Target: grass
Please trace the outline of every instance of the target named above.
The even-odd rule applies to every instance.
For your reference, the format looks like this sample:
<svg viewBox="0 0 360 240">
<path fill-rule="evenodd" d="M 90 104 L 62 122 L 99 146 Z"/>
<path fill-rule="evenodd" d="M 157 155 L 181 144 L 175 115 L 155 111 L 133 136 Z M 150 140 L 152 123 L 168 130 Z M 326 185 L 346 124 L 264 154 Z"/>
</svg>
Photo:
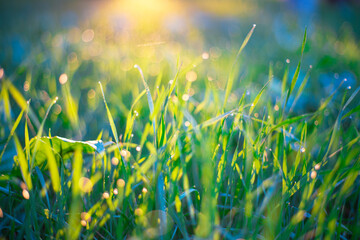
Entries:
<svg viewBox="0 0 360 240">
<path fill-rule="evenodd" d="M 236 56 L 231 51 L 216 49 L 207 57 L 200 58 L 190 51 L 177 58 L 156 46 L 141 47 L 142 56 L 128 49 L 130 57 L 112 58 L 110 53 L 116 44 L 103 39 L 99 40 L 109 58 L 101 58 L 96 55 L 96 44 L 81 45 L 72 42 L 67 50 L 52 49 L 47 57 L 43 51 L 37 50 L 10 76 L 5 76 L 1 81 L 1 108 L 6 138 L 2 142 L 0 188 L 0 236 L 11 239 L 67 238 L 100 239 L 204 239 L 359 239 L 360 183 L 359 175 L 360 165 L 358 89 L 348 89 L 344 81 L 318 104 L 314 101 L 315 107 L 298 109 L 297 103 L 305 92 L 305 87 L 314 69 L 302 75 L 302 58 L 307 45 L 305 32 L 297 64 L 289 63 L 279 69 L 270 64 L 266 71 L 256 68 L 260 73 L 250 73 L 245 77 L 240 74 L 246 59 L 242 54 L 254 31 L 255 25 L 247 35 Z M 13 78 L 25 78 L 24 92 L 13 84 Z M 282 91 L 275 98 L 272 88 L 276 82 Z M 56 37 L 44 41 L 44 48 L 56 42 Z M 249 84 L 253 79 L 264 84 L 259 88 Z M 155 63 L 150 59 L 159 53 L 163 59 Z M 37 63 L 55 70 L 51 72 L 42 69 Z M 57 79 L 65 71 L 66 76 L 60 84 Z M 266 85 L 255 77 L 265 75 Z M 216 51 L 223 51 L 223 57 L 218 57 Z M 129 68 L 136 62 L 135 69 Z M 296 71 L 290 71 L 294 64 Z M 80 141 L 87 138 L 94 141 Z"/>
</svg>

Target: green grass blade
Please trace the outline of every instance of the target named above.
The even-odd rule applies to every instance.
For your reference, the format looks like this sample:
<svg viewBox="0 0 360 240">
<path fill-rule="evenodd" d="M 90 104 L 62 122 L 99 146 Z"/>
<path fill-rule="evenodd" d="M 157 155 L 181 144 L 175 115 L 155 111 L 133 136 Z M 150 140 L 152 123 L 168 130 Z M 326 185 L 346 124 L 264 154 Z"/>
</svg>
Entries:
<svg viewBox="0 0 360 240">
<path fill-rule="evenodd" d="M 34 166 L 36 155 L 36 151 L 37 153 L 39 141 L 42 135 L 45 122 L 53 105 L 55 104 L 58 99 L 58 97 L 56 97 L 54 101 L 53 100 L 48 108 L 44 118 L 39 128 L 36 138 L 33 151 L 32 155 L 33 154 L 30 165 L 30 170 L 32 170 Z"/>
<path fill-rule="evenodd" d="M 24 154 L 23 149 L 18 138 L 16 134 L 15 133 L 13 137 L 15 142 L 17 153 L 18 154 L 16 158 L 20 166 L 21 173 L 26 184 L 29 190 L 33 189 L 32 188 L 32 184 L 31 177 L 28 166 L 28 162 L 27 162 Z"/>
<path fill-rule="evenodd" d="M 47 164 L 49 169 L 52 185 L 55 192 L 56 192 L 60 191 L 60 181 L 59 172 L 54 154 L 50 146 L 46 144 L 41 142 L 41 143 L 40 147 L 44 150 L 47 157 Z"/>
<path fill-rule="evenodd" d="M 314 114 L 309 113 L 311 114 L 305 114 L 291 118 L 289 118 L 279 123 L 273 127 L 272 126 L 271 131 L 273 131 L 277 129 L 278 128 L 285 126 L 287 126 L 294 123 L 299 121 L 312 115 Z"/>
<path fill-rule="evenodd" d="M 119 140 L 117 131 L 116 126 L 113 119 L 112 115 L 109 108 L 108 107 L 105 97 L 102 85 L 100 81 L 99 82 L 100 87 L 102 94 L 103 100 L 106 108 L 107 114 L 107 115 L 112 132 L 115 139 L 116 144 L 119 146 Z"/>
<path fill-rule="evenodd" d="M 138 68 L 137 69 L 139 72 L 144 86 L 146 91 L 148 102 L 149 107 L 150 111 L 150 116 L 153 116 L 152 121 L 154 133 L 154 143 L 155 147 L 157 143 L 156 138 L 157 134 L 156 132 L 156 128 L 155 115 L 154 117 L 153 115 L 154 111 L 154 105 L 151 94 L 150 89 L 148 85 L 145 80 L 143 73 L 141 69 L 138 65 L 135 65 L 134 68 Z"/>
<path fill-rule="evenodd" d="M 236 73 L 235 70 L 237 69 L 236 66 L 236 65 L 241 53 L 247 44 L 253 33 L 256 26 L 256 24 L 255 23 L 245 38 L 237 53 L 236 57 L 230 71 L 225 92 L 224 103 L 224 107 L 222 108 L 225 108 L 228 98 L 232 89 Z"/>
<path fill-rule="evenodd" d="M 307 29 L 305 29 L 304 37 L 303 38 L 301 50 L 301 54 L 300 59 L 294 74 L 291 83 L 290 88 L 287 95 L 284 107 L 286 107 L 288 100 L 295 86 L 299 76 L 301 64 L 304 51 L 306 42 L 307 34 Z"/>
<path fill-rule="evenodd" d="M 21 119 L 22 119 L 23 114 L 25 109 L 23 109 L 18 116 L 12 128 L 5 144 L 0 156 L 0 164 L 3 156 L 3 154 L 4 154 L 8 144 L 15 131 L 19 124 Z"/>
<path fill-rule="evenodd" d="M 272 67 L 270 66 L 269 76 L 269 80 L 268 81 L 262 88 L 255 98 L 252 104 L 251 105 L 249 112 L 249 116 L 250 116 L 254 109 L 258 103 L 258 102 L 260 99 L 263 93 L 263 92 L 271 80 L 272 78 Z"/>
</svg>

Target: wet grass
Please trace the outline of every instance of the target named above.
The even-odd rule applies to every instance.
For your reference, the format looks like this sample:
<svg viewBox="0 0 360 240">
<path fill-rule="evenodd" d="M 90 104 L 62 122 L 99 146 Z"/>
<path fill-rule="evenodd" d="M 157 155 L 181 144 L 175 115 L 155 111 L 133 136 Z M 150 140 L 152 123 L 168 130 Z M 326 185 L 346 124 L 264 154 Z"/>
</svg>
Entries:
<svg viewBox="0 0 360 240">
<path fill-rule="evenodd" d="M 360 238 L 359 143 L 359 124 L 358 89 L 350 89 L 344 79 L 319 103 L 314 96 L 312 107 L 299 107 L 296 102 L 301 100 L 312 70 L 301 65 L 307 38 L 306 30 L 296 63 L 287 63 L 275 68 L 271 62 L 265 70 L 246 65 L 246 58 L 242 54 L 254 30 L 255 24 L 236 53 L 225 49 L 213 48 L 199 56 L 193 52 L 172 55 L 177 45 L 171 42 L 163 48 L 161 42 L 140 47 L 141 51 L 119 56 L 112 54 L 114 45 L 108 44 L 106 27 L 99 39 L 94 39 L 92 29 L 82 32 L 83 45 L 71 42 L 71 32 L 43 39 L 44 48 L 51 44 L 50 52 L 37 50 L 10 75 L 1 78 L 1 103 L 3 140 L 0 167 L 0 235 L 10 239 L 35 239 L 46 238 L 123 239 L 132 237 L 136 239 L 240 239 L 356 239 Z M 12 83 L 17 78 L 25 79 L 22 89 Z M 243 64 L 249 70 L 247 74 L 242 74 Z M 151 58 L 162 59 L 152 63 Z M 108 55 L 101 55 L 99 48 Z M 120 43 L 119 51 L 124 50 Z"/>
</svg>

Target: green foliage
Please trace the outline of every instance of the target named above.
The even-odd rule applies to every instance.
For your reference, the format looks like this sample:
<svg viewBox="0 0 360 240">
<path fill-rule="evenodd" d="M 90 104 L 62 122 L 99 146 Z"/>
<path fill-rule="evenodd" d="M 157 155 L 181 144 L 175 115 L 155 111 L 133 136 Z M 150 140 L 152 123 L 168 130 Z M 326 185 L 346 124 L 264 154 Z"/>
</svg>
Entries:
<svg viewBox="0 0 360 240">
<path fill-rule="evenodd" d="M 289 64 L 279 73 L 272 64 L 264 72 L 268 80 L 262 87 L 251 89 L 255 94 L 247 95 L 245 84 L 234 90 L 240 70 L 238 64 L 241 55 L 253 32 L 254 26 L 244 40 L 229 73 L 225 70 L 226 83 L 208 81 L 201 71 L 189 81 L 186 75 L 202 62 L 197 59 L 183 65 L 171 61 L 153 78 L 139 68 L 148 65 L 145 60 L 136 66 L 142 81 L 135 70 L 126 70 L 126 83 L 120 87 L 116 81 L 101 80 L 99 92 L 96 84 L 84 87 L 87 98 L 75 96 L 77 89 L 65 84 L 55 100 L 46 97 L 37 113 L 19 90 L 7 79 L 1 82 L 1 103 L 8 130 L 0 161 L 0 234 L 12 238 L 123 239 L 131 237 L 142 239 L 302 239 L 317 238 L 356 239 L 360 237 L 359 201 L 360 193 L 358 173 L 360 169 L 359 123 L 358 88 L 349 96 L 348 91 L 340 86 L 312 111 L 298 112 L 297 103 L 306 91 L 312 72 L 308 71 L 298 89 L 296 84 L 301 74 L 301 64 L 306 42 L 306 30 L 302 42 L 300 60 L 288 86 Z M 109 76 L 118 79 L 117 65 L 115 61 L 101 67 L 110 69 Z M 271 92 L 271 84 L 277 80 L 282 88 L 275 101 Z M 92 109 L 100 120 L 82 116 L 82 108 Z M 219 64 L 225 66 L 234 60 L 229 53 Z M 88 128 L 94 141 L 71 140 L 82 139 Z M 52 131 L 62 132 L 74 134 L 69 137 L 52 136 Z M 56 95 L 56 88 L 49 81 L 49 91 Z M 199 95 L 191 94 L 194 89 L 201 90 Z M 5 158 L 13 150 L 14 159 Z M 12 170 L 5 169 L 5 164 L 11 164 Z M 97 123 L 97 129 L 93 129 L 92 121 Z M 61 103 L 65 113 L 58 110 Z M 223 84 L 224 88 L 217 88 L 216 84 Z M 14 111 L 17 117 L 13 122 Z"/>
</svg>

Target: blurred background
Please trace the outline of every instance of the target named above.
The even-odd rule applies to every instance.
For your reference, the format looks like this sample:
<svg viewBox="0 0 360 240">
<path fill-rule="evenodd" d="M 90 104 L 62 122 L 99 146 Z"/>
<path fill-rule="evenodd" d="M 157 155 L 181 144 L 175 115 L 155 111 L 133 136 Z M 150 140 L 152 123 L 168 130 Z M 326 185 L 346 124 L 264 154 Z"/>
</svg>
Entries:
<svg viewBox="0 0 360 240">
<path fill-rule="evenodd" d="M 319 106 L 322 100 L 336 89 L 344 78 L 348 80 L 341 88 L 354 88 L 359 85 L 360 69 L 360 3 L 355 0 L 253 0 L 224 1 L 128 0 L 30 1 L 0 1 L 0 78 L 9 79 L 30 103 L 34 113 L 33 123 L 41 122 L 52 99 L 58 96 L 59 100 L 51 112 L 45 126 L 54 135 L 86 140 L 96 138 L 100 131 L 104 130 L 104 138 L 109 137 L 109 128 L 98 82 L 103 83 L 108 104 L 121 132 L 125 127 L 125 119 L 133 101 L 143 88 L 137 71 L 133 69 L 134 63 L 141 66 L 155 98 L 157 87 L 165 85 L 175 76 L 178 61 L 183 64 L 178 87 L 187 80 L 195 81 L 190 90 L 191 101 L 196 105 L 204 99 L 207 93 L 204 89 L 215 89 L 223 94 L 228 75 L 237 51 L 253 24 L 258 25 L 240 60 L 240 72 L 228 104 L 236 106 L 240 95 L 246 91 L 248 95 L 254 97 L 268 79 L 269 65 L 273 65 L 274 75 L 266 101 L 275 103 L 281 91 L 281 80 L 287 63 L 290 70 L 289 82 L 300 58 L 301 43 L 306 26 L 309 33 L 297 88 L 307 72 L 312 68 L 310 78 L 306 86 L 305 93 L 296 104 L 294 113 L 308 112 Z M 5 141 L 8 131 L 3 103 L 2 102 L 0 138 Z M 207 116 L 215 115 L 222 104 L 209 100 Z M 137 106 L 137 111 L 146 119 L 146 100 Z M 12 99 L 11 115 L 14 120 L 20 111 Z M 138 132 L 143 128 L 138 125 Z M 32 134 L 36 132 L 35 125 Z"/>
</svg>

